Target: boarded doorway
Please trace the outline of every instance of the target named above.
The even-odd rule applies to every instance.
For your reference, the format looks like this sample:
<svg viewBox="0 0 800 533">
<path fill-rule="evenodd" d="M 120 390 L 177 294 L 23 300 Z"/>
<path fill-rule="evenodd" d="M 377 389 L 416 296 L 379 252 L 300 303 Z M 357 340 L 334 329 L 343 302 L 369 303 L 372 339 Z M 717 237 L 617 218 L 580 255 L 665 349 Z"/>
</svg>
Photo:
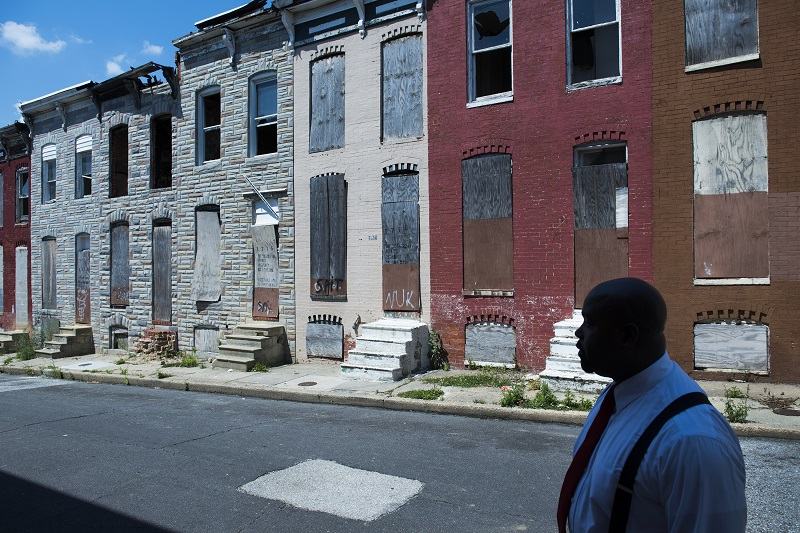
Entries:
<svg viewBox="0 0 800 533">
<path fill-rule="evenodd" d="M 279 219 L 280 215 L 277 198 L 266 198 L 270 206 L 261 201 L 254 202 L 254 223 L 251 229 L 253 242 L 254 282 L 252 316 L 254 320 L 276 320 L 279 316 L 279 291 L 280 283 L 278 243 L 277 239 Z"/>
<path fill-rule="evenodd" d="M 171 224 L 170 219 L 160 219 L 153 222 L 153 269 L 152 273 L 153 281 L 153 320 L 155 324 L 167 325 L 171 323 Z"/>
<path fill-rule="evenodd" d="M 90 286 L 91 279 L 90 254 L 90 236 L 86 233 L 81 233 L 76 236 L 75 241 L 75 322 L 81 324 L 91 324 L 91 309 Z"/>
<path fill-rule="evenodd" d="M 386 175 L 382 181 L 382 203 L 383 309 L 387 311 L 420 311 L 420 254 L 419 237 L 420 227 L 418 202 L 419 198 L 418 174 L 414 173 Z"/>
<path fill-rule="evenodd" d="M 586 295 L 591 288 L 602 281 L 627 276 L 628 270 L 628 194 L 626 145 L 620 144 L 582 147 L 575 150 L 575 165 L 573 171 L 574 213 L 575 218 L 574 247 L 575 275 L 575 308 L 581 308 Z"/>
<path fill-rule="evenodd" d="M 15 254 L 15 307 L 16 325 L 17 329 L 25 329 L 29 324 L 29 284 L 28 279 L 29 277 L 28 248 L 25 246 L 16 247 Z"/>
</svg>

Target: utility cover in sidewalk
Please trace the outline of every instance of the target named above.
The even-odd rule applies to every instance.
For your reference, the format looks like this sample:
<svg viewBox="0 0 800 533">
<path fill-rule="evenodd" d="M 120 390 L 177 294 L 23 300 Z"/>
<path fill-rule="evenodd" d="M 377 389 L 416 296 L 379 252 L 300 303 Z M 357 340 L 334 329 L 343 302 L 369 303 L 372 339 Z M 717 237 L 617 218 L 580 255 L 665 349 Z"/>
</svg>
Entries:
<svg viewBox="0 0 800 533">
<path fill-rule="evenodd" d="M 240 487 L 239 491 L 256 496 L 281 501 L 301 509 L 323 512 L 354 520 L 371 521 L 396 510 L 420 492 L 425 484 L 419 481 L 347 467 L 331 461 L 321 460 L 309 460 L 289 468 L 266 474 Z"/>
</svg>

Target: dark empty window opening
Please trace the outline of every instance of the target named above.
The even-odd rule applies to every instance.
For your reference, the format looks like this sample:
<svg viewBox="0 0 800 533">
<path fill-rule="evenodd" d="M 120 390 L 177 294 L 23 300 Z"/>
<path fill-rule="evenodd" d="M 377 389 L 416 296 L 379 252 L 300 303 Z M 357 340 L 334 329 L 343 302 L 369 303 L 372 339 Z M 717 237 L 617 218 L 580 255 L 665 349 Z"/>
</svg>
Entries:
<svg viewBox="0 0 800 533">
<path fill-rule="evenodd" d="M 109 348 L 111 349 L 128 350 L 128 329 L 121 326 L 113 326 L 110 328 L 109 343 Z"/>
<path fill-rule="evenodd" d="M 615 145 L 596 145 L 577 148 L 575 151 L 575 166 L 589 166 L 622 163 L 627 163 L 627 151 L 625 143 Z"/>
<path fill-rule="evenodd" d="M 469 24 L 470 68 L 470 101 L 484 97 L 496 95 L 509 95 L 512 91 L 512 33 L 510 4 L 508 0 L 473 2 L 469 7 Z"/>
<path fill-rule="evenodd" d="M 29 172 L 28 168 L 20 168 L 16 174 L 16 222 L 25 222 L 29 220 L 30 212 L 30 189 Z"/>
<path fill-rule="evenodd" d="M 109 197 L 119 197 L 128 195 L 128 129 L 127 125 L 122 125 L 114 128 L 110 131 L 110 149 L 109 151 L 111 159 L 109 164 L 110 170 L 110 182 Z"/>
<path fill-rule="evenodd" d="M 620 77 L 619 29 L 619 18 L 616 0 L 570 0 L 569 73 L 569 83 L 574 84 L 582 82 Z"/>
<path fill-rule="evenodd" d="M 221 139 L 221 98 L 219 90 L 213 90 L 213 92 L 202 93 L 200 97 L 198 119 L 199 129 L 198 133 L 199 163 L 216 160 L 220 159 L 221 151 L 220 147 Z"/>
<path fill-rule="evenodd" d="M 167 188 L 172 186 L 172 117 L 168 114 L 154 117 L 151 123 L 151 188 Z"/>
<path fill-rule="evenodd" d="M 256 76 L 251 80 L 250 91 L 250 156 L 277 153 L 277 81 L 273 73 Z"/>
</svg>

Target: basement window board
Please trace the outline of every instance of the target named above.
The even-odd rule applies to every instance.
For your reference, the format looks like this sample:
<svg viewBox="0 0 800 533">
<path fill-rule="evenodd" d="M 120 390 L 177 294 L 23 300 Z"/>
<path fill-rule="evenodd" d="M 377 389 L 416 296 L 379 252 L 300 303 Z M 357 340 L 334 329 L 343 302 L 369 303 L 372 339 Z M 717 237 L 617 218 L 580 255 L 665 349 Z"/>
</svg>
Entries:
<svg viewBox="0 0 800 533">
<path fill-rule="evenodd" d="M 567 85 L 567 90 L 570 92 L 589 88 L 607 86 L 622 83 L 622 75 L 595 80 L 589 80 Z"/>
<path fill-rule="evenodd" d="M 721 278 L 713 279 L 695 278 L 692 283 L 696 286 L 717 286 L 740 285 L 770 285 L 770 278 Z"/>
<path fill-rule="evenodd" d="M 749 374 L 756 375 L 769 376 L 769 371 L 757 370 L 732 369 L 728 368 L 705 368 L 695 367 L 694 370 L 696 372 L 715 372 L 733 374 Z"/>
<path fill-rule="evenodd" d="M 733 64 L 757 60 L 760 59 L 760 52 L 749 54 L 712 61 L 695 64 L 686 66 L 684 70 L 686 73 L 691 72 L 714 68 Z"/>
</svg>

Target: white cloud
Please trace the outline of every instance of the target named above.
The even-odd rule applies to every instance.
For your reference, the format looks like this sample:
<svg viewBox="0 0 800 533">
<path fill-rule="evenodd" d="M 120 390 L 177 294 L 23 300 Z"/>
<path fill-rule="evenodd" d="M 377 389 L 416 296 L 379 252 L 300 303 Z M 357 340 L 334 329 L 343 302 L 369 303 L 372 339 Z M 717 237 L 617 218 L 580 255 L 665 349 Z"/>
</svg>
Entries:
<svg viewBox="0 0 800 533">
<path fill-rule="evenodd" d="M 122 73 L 125 69 L 122 67 L 121 63 L 126 60 L 125 54 L 120 54 L 115 56 L 111 59 L 106 62 L 106 74 L 110 76 L 115 76 Z"/>
<path fill-rule="evenodd" d="M 142 51 L 143 54 L 148 55 L 160 56 L 164 52 L 164 47 L 159 45 L 153 44 L 148 41 L 144 41 Z"/>
<path fill-rule="evenodd" d="M 0 42 L 11 48 L 14 53 L 20 55 L 28 55 L 41 52 L 48 53 L 59 53 L 66 45 L 65 41 L 61 40 L 47 41 L 40 35 L 36 26 L 31 24 L 22 24 L 12 21 L 7 21 L 0 24 Z"/>
<path fill-rule="evenodd" d="M 74 35 L 70 35 L 70 40 L 75 43 L 80 45 L 87 44 L 93 44 L 93 41 L 89 39 L 85 39 L 79 36 L 72 34 Z"/>
</svg>

